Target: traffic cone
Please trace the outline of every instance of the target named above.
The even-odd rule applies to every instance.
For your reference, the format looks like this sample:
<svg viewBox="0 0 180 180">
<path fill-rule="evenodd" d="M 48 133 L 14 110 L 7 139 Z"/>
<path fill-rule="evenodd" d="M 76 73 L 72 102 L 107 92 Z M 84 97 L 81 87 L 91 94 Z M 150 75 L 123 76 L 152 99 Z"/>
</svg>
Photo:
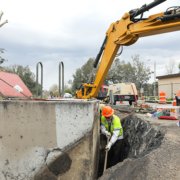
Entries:
<svg viewBox="0 0 180 180">
<path fill-rule="evenodd" d="M 176 103 L 176 99 L 174 97 L 172 104 L 174 106 L 178 105 Z"/>
</svg>

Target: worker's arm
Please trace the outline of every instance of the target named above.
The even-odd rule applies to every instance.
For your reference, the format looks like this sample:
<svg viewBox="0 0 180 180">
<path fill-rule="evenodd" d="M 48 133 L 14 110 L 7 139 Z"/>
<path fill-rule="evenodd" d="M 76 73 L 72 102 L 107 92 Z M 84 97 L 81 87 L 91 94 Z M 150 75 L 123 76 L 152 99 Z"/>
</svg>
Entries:
<svg viewBox="0 0 180 180">
<path fill-rule="evenodd" d="M 105 126 L 101 123 L 100 130 L 101 128 L 101 133 L 105 135 L 105 136 L 110 138 L 111 137 L 111 133 L 107 131 Z"/>
<path fill-rule="evenodd" d="M 112 135 L 109 142 L 106 147 L 106 149 L 110 149 L 113 144 L 115 144 L 115 142 L 119 139 L 123 139 L 123 131 L 120 119 L 120 118 L 116 116 L 113 118 L 115 118 L 113 122 L 114 128 Z"/>
<path fill-rule="evenodd" d="M 100 128 L 101 126 L 101 133 L 105 135 L 107 131 L 104 125 L 101 124 Z"/>
<path fill-rule="evenodd" d="M 113 133 L 111 137 L 110 142 L 112 145 L 117 141 L 120 131 L 120 129 L 115 129 L 113 132 Z"/>
<path fill-rule="evenodd" d="M 115 145 L 116 140 L 117 141 L 120 131 L 120 129 L 114 129 L 114 130 L 109 142 L 107 144 L 105 148 L 106 150 L 110 150 L 111 147 L 114 143 Z"/>
<path fill-rule="evenodd" d="M 113 133 L 111 137 L 110 141 L 112 144 L 113 145 L 117 140 L 118 139 L 123 139 L 123 130 L 121 126 L 120 128 L 114 129 Z"/>
</svg>

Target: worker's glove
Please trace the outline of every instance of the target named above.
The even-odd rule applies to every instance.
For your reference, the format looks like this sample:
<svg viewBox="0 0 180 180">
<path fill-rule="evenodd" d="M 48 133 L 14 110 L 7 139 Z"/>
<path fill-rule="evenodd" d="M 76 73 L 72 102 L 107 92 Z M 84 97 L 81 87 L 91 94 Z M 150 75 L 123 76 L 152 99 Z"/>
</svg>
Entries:
<svg viewBox="0 0 180 180">
<path fill-rule="evenodd" d="M 109 151 L 112 145 L 112 143 L 110 142 L 106 145 L 105 150 L 108 151 Z"/>
<path fill-rule="evenodd" d="M 106 130 L 105 134 L 108 140 L 109 138 L 110 140 L 111 134 L 111 133 L 107 131 Z"/>
</svg>

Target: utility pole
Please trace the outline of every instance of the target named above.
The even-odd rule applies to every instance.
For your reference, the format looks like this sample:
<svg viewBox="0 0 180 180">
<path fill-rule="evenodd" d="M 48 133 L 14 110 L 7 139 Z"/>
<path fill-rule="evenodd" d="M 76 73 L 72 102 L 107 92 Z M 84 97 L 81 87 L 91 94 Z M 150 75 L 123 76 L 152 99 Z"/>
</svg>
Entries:
<svg viewBox="0 0 180 180">
<path fill-rule="evenodd" d="M 154 62 L 154 96 L 156 96 L 156 59 Z"/>
</svg>

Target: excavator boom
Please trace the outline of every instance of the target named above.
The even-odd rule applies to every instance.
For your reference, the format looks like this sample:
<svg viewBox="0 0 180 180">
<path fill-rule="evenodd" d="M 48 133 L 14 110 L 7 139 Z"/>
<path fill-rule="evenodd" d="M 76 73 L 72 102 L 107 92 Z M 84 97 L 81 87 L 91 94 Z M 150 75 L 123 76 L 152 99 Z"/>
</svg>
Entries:
<svg viewBox="0 0 180 180">
<path fill-rule="evenodd" d="M 180 7 L 176 7 L 170 8 L 165 12 L 160 13 L 152 15 L 147 18 L 142 18 L 144 12 L 167 0 L 156 0 L 148 5 L 143 5 L 141 8 L 132 10 L 128 13 L 125 13 L 122 18 L 114 23 L 112 23 L 106 33 L 105 39 L 97 56 L 95 60 L 94 67 L 96 68 L 98 64 L 100 59 L 101 59 L 94 82 L 91 84 L 86 83 L 82 85 L 82 88 L 76 92 L 77 98 L 83 99 L 87 99 L 91 98 L 96 97 L 102 84 L 103 84 L 105 78 L 118 51 L 120 46 L 128 46 L 133 44 L 141 37 L 143 37 L 166 33 L 180 30 Z M 135 18 L 140 15 L 142 16 L 139 18 Z"/>
</svg>

